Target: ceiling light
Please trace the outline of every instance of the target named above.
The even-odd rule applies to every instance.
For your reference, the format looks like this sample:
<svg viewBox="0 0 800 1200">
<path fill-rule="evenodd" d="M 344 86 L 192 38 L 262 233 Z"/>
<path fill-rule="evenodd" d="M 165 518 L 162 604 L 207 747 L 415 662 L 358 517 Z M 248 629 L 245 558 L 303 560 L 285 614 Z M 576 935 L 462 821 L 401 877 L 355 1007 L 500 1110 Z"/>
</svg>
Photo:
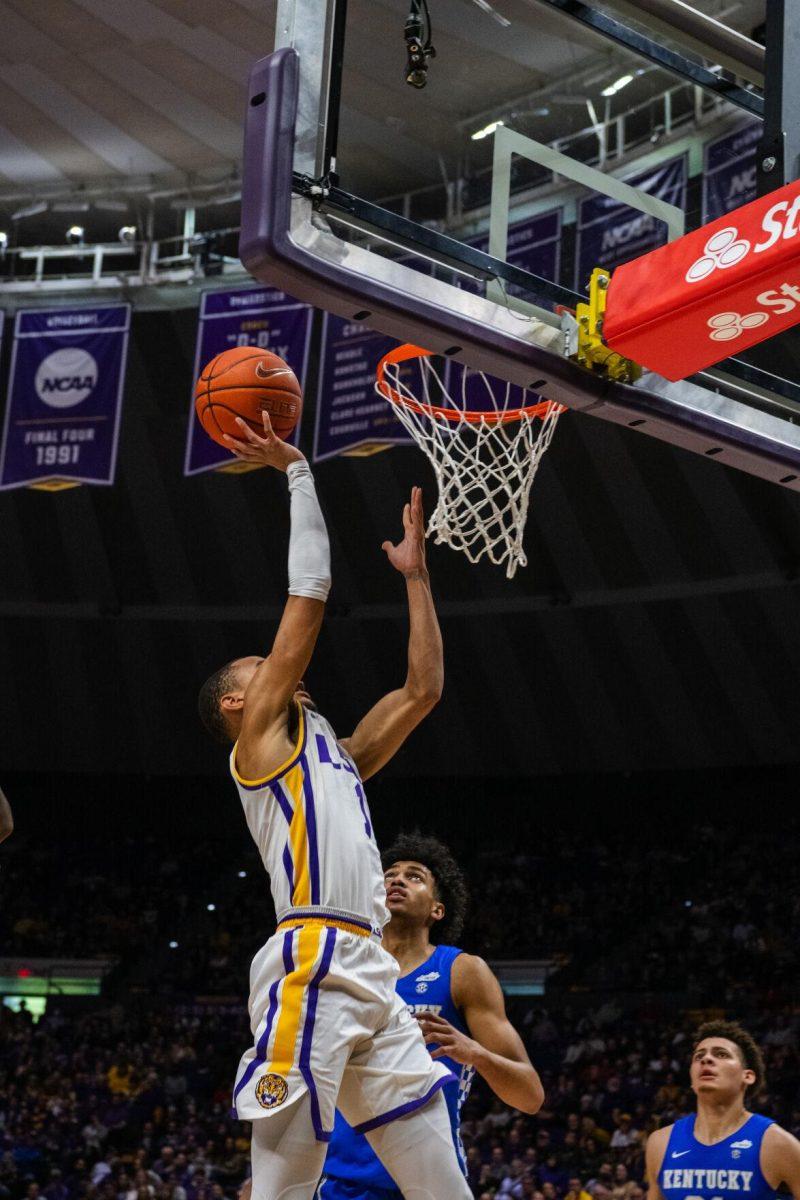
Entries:
<svg viewBox="0 0 800 1200">
<path fill-rule="evenodd" d="M 210 903 L 206 905 L 207 911 L 211 912 L 215 911 L 216 907 L 215 903 Z"/>
<path fill-rule="evenodd" d="M 602 96 L 608 98 L 614 96 L 631 82 L 635 79 L 633 74 L 625 74 L 601 91 Z"/>
<path fill-rule="evenodd" d="M 471 140 L 481 140 L 493 134 L 499 126 L 504 126 L 504 120 L 496 120 L 471 134 Z"/>
<path fill-rule="evenodd" d="M 8 234 L 4 231 L 0 231 L 0 253 L 4 252 L 8 245 Z"/>
<path fill-rule="evenodd" d="M 66 232 L 65 237 L 67 244 L 82 244 L 84 239 L 85 229 L 81 226 L 76 224 L 71 226 Z"/>
<path fill-rule="evenodd" d="M 16 220 L 38 215 L 47 211 L 48 207 L 47 202 L 34 202 L 29 205 L 17 210 L 12 214 L 11 219 Z"/>
<path fill-rule="evenodd" d="M 94 207 L 99 210 L 113 212 L 127 212 L 129 206 L 126 201 L 107 199 L 99 199 L 94 201 Z"/>
<path fill-rule="evenodd" d="M 133 225 L 125 225 L 120 228 L 118 232 L 118 240 L 124 244 L 132 244 L 136 242 L 137 238 L 137 227 Z"/>
</svg>

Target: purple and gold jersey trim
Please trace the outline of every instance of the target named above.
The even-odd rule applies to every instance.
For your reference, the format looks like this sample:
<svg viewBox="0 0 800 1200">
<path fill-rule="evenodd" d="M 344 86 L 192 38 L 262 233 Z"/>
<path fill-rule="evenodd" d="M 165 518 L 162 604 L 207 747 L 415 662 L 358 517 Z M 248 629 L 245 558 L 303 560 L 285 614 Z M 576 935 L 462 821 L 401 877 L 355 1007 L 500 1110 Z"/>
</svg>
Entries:
<svg viewBox="0 0 800 1200">
<path fill-rule="evenodd" d="M 238 742 L 234 744 L 231 754 L 230 763 L 231 772 L 238 783 L 247 790 L 257 790 L 279 779 L 290 770 L 305 751 L 306 731 L 306 720 L 303 705 L 298 701 L 294 701 L 298 708 L 299 722 L 297 741 L 289 758 L 274 771 L 258 780 L 250 780 L 243 777 L 239 774 L 236 764 L 236 754 Z"/>
</svg>

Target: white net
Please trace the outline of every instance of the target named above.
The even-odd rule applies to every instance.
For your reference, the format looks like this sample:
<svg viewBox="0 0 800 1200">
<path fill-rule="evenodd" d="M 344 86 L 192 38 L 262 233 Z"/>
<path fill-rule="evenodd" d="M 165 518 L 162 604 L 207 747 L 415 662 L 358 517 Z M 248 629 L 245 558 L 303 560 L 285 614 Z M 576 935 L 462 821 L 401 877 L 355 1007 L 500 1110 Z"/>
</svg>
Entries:
<svg viewBox="0 0 800 1200">
<path fill-rule="evenodd" d="M 428 526 L 428 536 L 464 553 L 473 564 L 485 556 L 496 565 L 505 565 L 507 578 L 513 577 L 518 567 L 527 565 L 523 542 L 531 489 L 539 464 L 550 444 L 563 406 L 539 399 L 522 388 L 456 366 L 456 381 L 450 392 L 427 352 L 409 346 L 386 357 L 379 366 L 377 389 L 431 462 L 438 485 L 438 500 Z M 475 408 L 476 390 L 481 411 Z"/>
</svg>

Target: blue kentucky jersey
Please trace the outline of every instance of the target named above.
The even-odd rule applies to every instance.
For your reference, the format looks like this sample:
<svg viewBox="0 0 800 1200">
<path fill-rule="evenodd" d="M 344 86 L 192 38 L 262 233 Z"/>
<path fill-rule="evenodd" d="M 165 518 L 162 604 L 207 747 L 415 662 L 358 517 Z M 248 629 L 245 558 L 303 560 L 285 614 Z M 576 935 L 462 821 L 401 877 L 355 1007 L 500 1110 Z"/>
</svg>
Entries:
<svg viewBox="0 0 800 1200">
<path fill-rule="evenodd" d="M 765 1130 L 774 1122 L 770 1119 L 754 1113 L 741 1128 L 721 1141 L 708 1146 L 700 1142 L 694 1137 L 695 1115 L 679 1119 L 673 1126 L 657 1182 L 667 1200 L 769 1200 L 777 1193 L 765 1180 L 760 1167 L 760 1149 Z"/>
<path fill-rule="evenodd" d="M 464 1021 L 453 1002 L 451 988 L 451 971 L 453 962 L 462 951 L 455 947 L 439 945 L 428 959 L 413 971 L 397 980 L 396 989 L 412 1013 L 429 1011 L 441 1016 L 462 1032 L 469 1033 Z M 396 1184 L 380 1162 L 363 1134 L 356 1134 L 337 1110 L 334 1128 L 323 1171 L 323 1177 L 360 1185 L 359 1195 L 370 1189 L 380 1189 L 397 1194 Z M 472 1083 L 474 1068 L 461 1065 L 446 1056 L 439 1059 L 454 1073 L 455 1081 L 444 1085 L 443 1090 L 450 1117 L 454 1141 L 460 1162 L 465 1170 L 464 1154 L 459 1135 L 460 1111 Z M 324 1184 L 319 1193 L 322 1198 L 327 1195 Z"/>
</svg>

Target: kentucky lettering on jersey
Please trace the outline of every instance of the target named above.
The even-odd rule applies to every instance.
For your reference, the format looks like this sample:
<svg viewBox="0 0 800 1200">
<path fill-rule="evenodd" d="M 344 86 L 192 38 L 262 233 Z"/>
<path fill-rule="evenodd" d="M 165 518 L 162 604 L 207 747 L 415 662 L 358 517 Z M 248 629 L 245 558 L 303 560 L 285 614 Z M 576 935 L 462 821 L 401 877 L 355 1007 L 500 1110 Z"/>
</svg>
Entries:
<svg viewBox="0 0 800 1200">
<path fill-rule="evenodd" d="M 237 771 L 235 745 L 230 758 L 230 769 L 237 786 L 248 825 L 270 879 L 270 885 L 278 919 L 290 909 L 319 906 L 362 918 L 378 933 L 388 919 L 381 861 L 374 837 L 366 797 L 355 763 L 340 745 L 330 724 L 319 714 L 298 704 L 298 737 L 291 756 L 274 773 L 257 780 L 245 780 Z"/>
<path fill-rule="evenodd" d="M 730 1169 L 676 1168 L 663 1171 L 663 1186 L 669 1190 L 676 1189 L 687 1189 L 693 1192 L 706 1190 L 739 1191 L 750 1192 L 754 1173 L 750 1171 L 745 1171 Z"/>
<path fill-rule="evenodd" d="M 765 1180 L 760 1167 L 760 1152 L 764 1132 L 773 1121 L 753 1113 L 742 1128 L 721 1141 L 707 1146 L 694 1137 L 695 1115 L 682 1118 L 673 1126 L 658 1179 L 665 1200 L 724 1200 L 747 1196 L 749 1200 L 772 1200 L 776 1193 Z"/>
<path fill-rule="evenodd" d="M 394 1182 L 377 1157 L 364 1136 L 354 1132 L 338 1111 L 323 1173 L 330 1183 L 321 1187 L 319 1195 L 322 1200 L 330 1195 L 336 1200 L 338 1180 L 361 1186 L 364 1190 L 381 1189 L 400 1198 Z M 462 951 L 454 947 L 438 945 L 428 960 L 415 970 L 397 980 L 396 989 L 412 1013 L 433 1012 L 443 1017 L 462 1032 L 469 1032 L 452 998 L 451 983 L 452 964 Z M 468 1095 L 474 1076 L 474 1068 L 462 1065 L 445 1056 L 438 1060 L 450 1068 L 456 1079 L 442 1088 L 449 1113 L 454 1142 L 462 1168 L 467 1169 L 459 1132 L 461 1109 Z"/>
</svg>

